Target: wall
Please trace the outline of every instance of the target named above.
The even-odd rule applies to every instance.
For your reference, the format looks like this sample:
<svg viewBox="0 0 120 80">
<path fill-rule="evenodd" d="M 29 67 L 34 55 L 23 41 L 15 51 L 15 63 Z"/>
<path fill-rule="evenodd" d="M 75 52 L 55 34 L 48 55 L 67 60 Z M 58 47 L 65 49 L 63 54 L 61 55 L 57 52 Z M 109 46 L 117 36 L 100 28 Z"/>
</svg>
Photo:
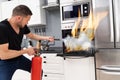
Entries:
<svg viewBox="0 0 120 80">
<path fill-rule="evenodd" d="M 30 26 L 30 29 L 32 32 L 40 35 L 53 36 L 57 39 L 60 39 L 60 41 L 55 41 L 55 45 L 52 47 L 62 47 L 62 35 L 61 28 L 60 15 L 60 9 L 58 8 L 59 9 L 51 10 L 46 10 L 46 19 L 47 17 L 46 22 L 47 24 L 44 26 L 39 26 L 41 25 L 37 26 Z M 45 33 L 44 34 L 42 33 L 36 33 L 35 30 L 36 29 L 40 29 L 38 28 L 42 29 L 45 28 Z M 36 41 L 34 40 L 32 40 L 34 47 L 36 45 Z M 26 40 L 23 41 L 26 41 L 26 42 L 23 43 L 25 44 L 27 42 Z"/>
<path fill-rule="evenodd" d="M 0 2 L 9 1 L 7 0 L 0 0 Z"/>
<path fill-rule="evenodd" d="M 62 34 L 61 29 L 60 14 L 60 9 L 55 9 L 57 10 L 51 10 L 53 11 L 49 10 L 51 11 L 46 10 L 46 16 L 47 20 L 46 18 L 47 23 L 46 21 L 47 24 L 44 26 L 39 26 L 41 25 L 35 26 L 31 26 L 29 27 L 31 31 L 32 32 L 39 35 L 53 36 L 57 39 L 60 39 L 60 41 L 55 41 L 55 45 L 50 47 L 62 47 Z M 24 42 L 23 43 L 22 47 L 25 46 L 27 46 L 28 41 L 26 39 L 22 41 Z M 42 31 L 38 32 L 40 31 L 36 32 L 35 33 L 35 29 L 44 29 L 45 27 L 45 32 L 43 33 Z M 33 44 L 34 47 L 36 45 L 36 41 L 34 40 L 32 40 Z"/>
<path fill-rule="evenodd" d="M 47 15 L 45 16 L 47 16 L 47 20 L 46 31 L 46 35 L 51 35 L 56 37 L 54 38 L 60 39 L 60 41 L 56 41 L 55 44 L 55 46 L 60 46 L 61 48 L 62 44 L 62 40 L 61 42 L 62 37 L 61 28 L 60 15 L 60 10 L 58 9 L 59 10 L 47 11 L 46 10 Z"/>
</svg>

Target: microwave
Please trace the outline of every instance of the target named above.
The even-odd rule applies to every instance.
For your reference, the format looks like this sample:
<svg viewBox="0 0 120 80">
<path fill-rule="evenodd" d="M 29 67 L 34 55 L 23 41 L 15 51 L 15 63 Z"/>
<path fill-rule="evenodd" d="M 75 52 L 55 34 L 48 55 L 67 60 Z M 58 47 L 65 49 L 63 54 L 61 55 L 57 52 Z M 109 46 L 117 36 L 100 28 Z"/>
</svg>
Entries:
<svg viewBox="0 0 120 80">
<path fill-rule="evenodd" d="M 61 21 L 62 23 L 66 22 L 64 23 L 69 22 L 74 22 L 78 17 L 82 17 L 83 18 L 84 17 L 85 18 L 89 16 L 91 8 L 91 3 L 89 2 L 82 2 L 84 3 L 80 2 L 80 4 L 78 1 L 77 3 L 73 3 L 65 4 L 61 5 L 63 4 L 60 5 L 61 17 Z M 80 16 L 79 14 L 80 12 Z"/>
</svg>

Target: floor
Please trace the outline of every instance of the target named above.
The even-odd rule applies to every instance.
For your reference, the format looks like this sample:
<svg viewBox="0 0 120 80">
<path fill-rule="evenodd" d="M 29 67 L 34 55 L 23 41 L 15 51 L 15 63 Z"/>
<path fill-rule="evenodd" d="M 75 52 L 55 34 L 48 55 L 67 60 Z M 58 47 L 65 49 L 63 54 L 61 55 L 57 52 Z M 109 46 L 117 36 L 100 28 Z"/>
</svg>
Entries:
<svg viewBox="0 0 120 80">
<path fill-rule="evenodd" d="M 31 80 L 30 78 L 30 76 L 31 78 L 30 73 L 20 70 L 17 70 L 14 74 L 12 80 Z"/>
<path fill-rule="evenodd" d="M 31 74 L 28 72 L 21 70 L 18 69 L 14 74 L 12 78 L 12 80 L 31 80 Z M 27 54 L 23 55 L 25 56 L 29 59 L 31 60 L 33 56 L 28 56 Z"/>
</svg>

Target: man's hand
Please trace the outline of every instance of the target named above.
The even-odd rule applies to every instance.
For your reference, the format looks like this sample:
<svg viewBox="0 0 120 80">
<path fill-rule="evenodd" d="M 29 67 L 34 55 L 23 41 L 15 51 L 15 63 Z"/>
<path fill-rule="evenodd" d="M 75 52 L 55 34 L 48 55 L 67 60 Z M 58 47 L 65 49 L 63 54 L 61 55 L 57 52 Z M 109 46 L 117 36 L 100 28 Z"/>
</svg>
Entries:
<svg viewBox="0 0 120 80">
<path fill-rule="evenodd" d="M 31 55 L 35 55 L 36 53 L 35 48 L 31 47 L 26 49 L 27 53 L 27 54 L 31 56 Z"/>
<path fill-rule="evenodd" d="M 55 41 L 54 40 L 54 37 L 50 36 L 48 36 L 48 40 L 51 42 Z"/>
</svg>

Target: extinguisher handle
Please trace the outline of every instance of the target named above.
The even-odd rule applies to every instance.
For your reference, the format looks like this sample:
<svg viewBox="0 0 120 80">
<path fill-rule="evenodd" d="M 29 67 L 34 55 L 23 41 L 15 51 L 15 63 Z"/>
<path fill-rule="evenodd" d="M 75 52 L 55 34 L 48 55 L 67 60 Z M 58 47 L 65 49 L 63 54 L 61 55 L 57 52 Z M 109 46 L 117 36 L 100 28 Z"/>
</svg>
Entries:
<svg viewBox="0 0 120 80">
<path fill-rule="evenodd" d="M 36 54 L 34 55 L 36 56 L 40 56 L 40 52 L 39 49 L 35 48 L 34 49 Z"/>
</svg>

